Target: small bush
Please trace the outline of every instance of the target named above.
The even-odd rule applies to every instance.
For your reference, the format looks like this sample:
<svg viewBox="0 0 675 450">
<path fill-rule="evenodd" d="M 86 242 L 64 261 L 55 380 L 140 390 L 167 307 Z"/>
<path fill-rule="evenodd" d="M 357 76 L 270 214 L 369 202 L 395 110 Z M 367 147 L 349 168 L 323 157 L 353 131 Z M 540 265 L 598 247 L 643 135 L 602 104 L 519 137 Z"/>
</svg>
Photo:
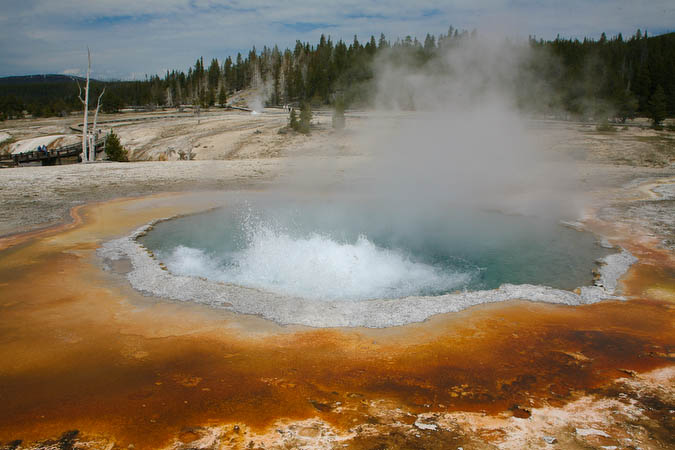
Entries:
<svg viewBox="0 0 675 450">
<path fill-rule="evenodd" d="M 657 85 L 656 89 L 650 98 L 648 104 L 648 108 L 649 116 L 652 120 L 652 125 L 654 129 L 661 129 L 661 124 L 667 116 L 667 99 L 664 90 L 661 85 Z"/>
<path fill-rule="evenodd" d="M 113 161 L 124 162 L 128 162 L 128 152 L 121 144 L 118 136 L 111 130 L 110 134 L 106 138 L 105 147 L 105 151 L 107 155 L 109 160 Z"/>
<path fill-rule="evenodd" d="M 600 121 L 596 126 L 596 130 L 600 132 L 611 132 L 616 131 L 616 128 L 611 124 L 608 121 L 604 120 L 605 121 Z"/>
</svg>

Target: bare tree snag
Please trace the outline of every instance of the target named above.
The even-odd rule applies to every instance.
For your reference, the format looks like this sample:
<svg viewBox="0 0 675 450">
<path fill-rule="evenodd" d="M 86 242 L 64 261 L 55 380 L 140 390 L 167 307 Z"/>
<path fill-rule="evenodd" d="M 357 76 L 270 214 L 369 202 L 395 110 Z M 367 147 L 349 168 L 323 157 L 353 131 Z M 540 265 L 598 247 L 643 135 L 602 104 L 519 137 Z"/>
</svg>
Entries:
<svg viewBox="0 0 675 450">
<path fill-rule="evenodd" d="M 78 81 L 78 86 L 79 92 L 78 97 L 84 106 L 83 134 L 82 135 L 82 163 L 89 161 L 88 142 L 88 112 L 89 90 L 90 81 L 91 61 L 90 51 L 87 47 L 88 57 L 88 65 L 86 81 L 85 94 L 85 99 L 82 99 L 82 94 L 80 86 Z"/>
<path fill-rule="evenodd" d="M 92 134 L 91 143 L 89 147 L 91 155 L 91 161 L 96 161 L 96 151 L 95 144 L 98 137 L 97 130 L 97 119 L 101 104 L 101 99 L 105 92 L 105 86 L 98 98 L 92 130 Z"/>
</svg>

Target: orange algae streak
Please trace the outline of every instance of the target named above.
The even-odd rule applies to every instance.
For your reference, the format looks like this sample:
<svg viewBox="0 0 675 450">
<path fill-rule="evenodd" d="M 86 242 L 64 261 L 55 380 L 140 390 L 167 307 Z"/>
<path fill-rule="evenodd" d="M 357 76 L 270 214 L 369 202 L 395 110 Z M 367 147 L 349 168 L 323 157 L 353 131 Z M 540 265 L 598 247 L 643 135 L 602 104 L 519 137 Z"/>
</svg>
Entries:
<svg viewBox="0 0 675 450">
<path fill-rule="evenodd" d="M 675 260 L 671 254 L 662 249 L 651 249 L 653 250 L 643 251 L 640 257 L 640 261 L 634 265 L 623 280 L 624 287 L 623 292 L 627 295 L 634 298 L 643 298 L 672 303 L 675 302 Z"/>
<path fill-rule="evenodd" d="M 60 232 L 77 227 L 78 225 L 82 224 L 82 219 L 79 212 L 84 205 L 79 205 L 70 209 L 69 215 L 72 221 L 64 223 L 57 224 L 37 229 L 27 232 L 23 232 L 15 233 L 3 236 L 0 236 L 0 251 L 1 251 L 13 246 L 18 245 L 33 239 Z"/>
</svg>

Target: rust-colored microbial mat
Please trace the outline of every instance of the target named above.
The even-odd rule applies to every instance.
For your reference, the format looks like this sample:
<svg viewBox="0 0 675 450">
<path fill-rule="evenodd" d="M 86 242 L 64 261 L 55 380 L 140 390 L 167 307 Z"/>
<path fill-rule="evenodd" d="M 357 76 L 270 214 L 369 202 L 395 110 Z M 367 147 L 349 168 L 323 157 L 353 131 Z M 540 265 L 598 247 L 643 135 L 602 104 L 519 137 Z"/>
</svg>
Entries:
<svg viewBox="0 0 675 450">
<path fill-rule="evenodd" d="M 675 269 L 668 255 L 653 253 L 652 260 L 644 259 L 628 274 L 625 291 L 636 298 L 579 307 L 568 307 L 517 301 L 476 307 L 460 313 L 437 316 L 424 323 L 388 329 L 318 329 L 279 326 L 255 317 L 241 316 L 203 306 L 144 297 L 126 284 L 124 262 L 109 272 L 103 271 L 94 251 L 101 241 L 126 234 L 152 219 L 211 207 L 208 198 L 185 195 L 109 202 L 80 209 L 82 222 L 63 230 L 53 229 L 23 241 L 9 242 L 0 255 L 0 446 L 46 442 L 67 447 L 75 439 L 106 441 L 106 448 L 163 448 L 204 438 L 206 428 L 222 426 L 215 449 L 259 444 L 245 436 L 272 434 L 271 445 L 287 438 L 278 425 L 318 421 L 345 438 L 334 445 L 355 448 L 447 448 L 482 448 L 503 438 L 499 432 L 477 436 L 456 428 L 421 424 L 418 418 L 460 412 L 477 416 L 527 419 L 539 408 L 562 408 L 586 395 L 611 396 L 614 380 L 673 366 L 675 335 L 672 305 Z M 319 442 L 320 427 L 297 428 L 300 437 Z M 673 421 L 662 417 L 663 428 Z"/>
</svg>

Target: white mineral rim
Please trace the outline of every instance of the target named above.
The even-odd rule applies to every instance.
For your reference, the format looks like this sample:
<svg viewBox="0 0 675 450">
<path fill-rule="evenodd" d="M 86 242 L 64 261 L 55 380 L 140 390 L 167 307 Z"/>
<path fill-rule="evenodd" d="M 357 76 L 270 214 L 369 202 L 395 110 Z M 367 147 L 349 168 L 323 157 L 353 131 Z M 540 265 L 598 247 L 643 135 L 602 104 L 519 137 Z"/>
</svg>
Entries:
<svg viewBox="0 0 675 450">
<path fill-rule="evenodd" d="M 460 311 L 479 304 L 519 299 L 557 304 L 574 305 L 590 304 L 608 299 L 621 300 L 625 298 L 614 295 L 619 279 L 637 259 L 624 249 L 602 259 L 596 286 L 582 286 L 578 293 L 544 286 L 525 284 L 518 285 L 504 284 L 494 290 L 470 291 L 434 296 L 413 296 L 404 298 L 352 301 L 344 300 L 322 301 L 282 295 L 257 289 L 213 281 L 198 277 L 174 275 L 165 269 L 137 239 L 149 231 L 157 223 L 169 218 L 154 221 L 139 228 L 130 235 L 104 243 L 97 253 L 105 261 L 127 259 L 131 262 L 132 270 L 126 275 L 133 288 L 147 294 L 171 300 L 192 301 L 239 313 L 256 315 L 283 325 L 295 324 L 321 328 L 326 327 L 357 327 L 382 328 L 424 321 L 434 315 Z"/>
</svg>

